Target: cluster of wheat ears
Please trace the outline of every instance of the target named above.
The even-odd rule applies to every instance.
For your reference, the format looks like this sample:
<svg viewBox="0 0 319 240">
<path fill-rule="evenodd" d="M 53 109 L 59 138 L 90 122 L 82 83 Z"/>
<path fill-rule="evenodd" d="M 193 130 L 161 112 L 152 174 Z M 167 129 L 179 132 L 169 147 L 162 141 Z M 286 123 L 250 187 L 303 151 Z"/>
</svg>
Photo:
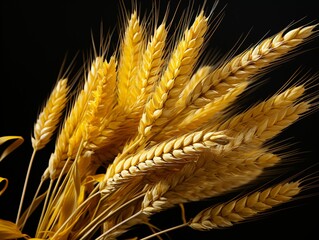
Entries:
<svg viewBox="0 0 319 240">
<path fill-rule="evenodd" d="M 266 170 L 282 161 L 267 142 L 301 117 L 317 109 L 317 96 L 304 93 L 318 77 L 313 76 L 285 89 L 239 113 L 234 113 L 233 107 L 241 93 L 271 67 L 297 52 L 299 46 L 317 36 L 316 25 L 303 26 L 293 29 L 285 29 L 277 34 L 262 41 L 238 55 L 225 58 L 214 65 L 203 61 L 205 39 L 213 33 L 209 25 L 221 21 L 221 15 L 208 14 L 202 9 L 194 15 L 194 21 L 182 20 L 179 26 L 186 28 L 174 37 L 168 38 L 169 25 L 165 16 L 161 24 L 157 19 L 139 18 L 136 9 L 126 16 L 128 20 L 118 48 L 111 57 L 107 48 L 108 44 L 104 44 L 100 51 L 95 51 L 94 56 L 88 63 L 76 93 L 70 94 L 71 85 L 65 77 L 58 81 L 35 123 L 32 139 L 33 152 L 17 217 L 16 223 L 0 220 L 0 239 L 30 238 L 22 231 L 32 213 L 41 206 L 42 210 L 35 233 L 35 239 L 115 239 L 136 224 L 147 224 L 155 233 L 144 237 L 144 240 L 168 231 L 186 226 L 200 231 L 232 226 L 288 201 L 303 189 L 303 179 L 289 179 L 266 188 L 256 190 L 202 210 L 190 219 L 184 218 L 180 225 L 161 231 L 148 222 L 152 215 L 178 205 L 183 208 L 184 203 L 212 198 L 233 191 L 246 184 L 252 182 Z M 22 212 L 23 201 L 31 167 L 35 154 L 49 142 L 59 126 L 54 151 L 51 155 L 33 200 L 29 207 Z M 3 154 L 2 159 L 21 142 L 21 138 L 8 136 L 0 138 L 0 143 L 16 139 Z M 1 182 L 7 183 L 8 179 L 0 178 Z"/>
</svg>

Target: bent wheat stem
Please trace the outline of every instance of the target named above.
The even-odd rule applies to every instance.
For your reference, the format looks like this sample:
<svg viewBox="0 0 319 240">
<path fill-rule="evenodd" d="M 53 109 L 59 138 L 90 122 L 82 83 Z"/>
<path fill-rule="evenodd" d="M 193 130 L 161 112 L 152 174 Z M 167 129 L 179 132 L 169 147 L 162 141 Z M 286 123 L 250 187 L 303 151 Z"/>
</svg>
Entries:
<svg viewBox="0 0 319 240">
<path fill-rule="evenodd" d="M 96 237 L 96 240 L 100 240 L 102 239 L 114 230 L 124 224 L 128 222 L 142 213 L 142 211 L 140 211 L 138 212 L 121 222 L 109 229 L 98 237 L 97 239 Z M 85 240 L 81 238 L 80 240 Z"/>
<path fill-rule="evenodd" d="M 166 229 L 161 231 L 150 235 L 141 239 L 142 240 L 147 240 L 160 235 L 171 231 L 185 227 L 186 227 L 190 224 L 187 222 L 182 224 Z"/>
<path fill-rule="evenodd" d="M 32 153 L 32 155 L 29 164 L 28 169 L 26 175 L 24 184 L 21 197 L 16 219 L 16 223 L 17 225 L 20 217 L 20 216 L 24 200 L 27 187 L 30 174 L 34 159 L 36 153 L 36 149 L 34 149 Z"/>
<path fill-rule="evenodd" d="M 21 230 L 22 231 L 26 223 L 26 222 L 30 215 L 34 204 L 35 200 L 39 194 L 42 186 L 44 182 L 42 178 L 39 184 L 35 194 L 34 195 L 31 203 L 26 213 L 24 221 L 20 224 L 18 224 L 18 225 Z"/>
</svg>

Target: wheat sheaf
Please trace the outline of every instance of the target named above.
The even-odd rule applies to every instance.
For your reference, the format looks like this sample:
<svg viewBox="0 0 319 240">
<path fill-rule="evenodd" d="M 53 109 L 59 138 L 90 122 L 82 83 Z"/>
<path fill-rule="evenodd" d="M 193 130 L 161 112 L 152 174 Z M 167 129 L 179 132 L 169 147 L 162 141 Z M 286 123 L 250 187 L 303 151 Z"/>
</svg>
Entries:
<svg viewBox="0 0 319 240">
<path fill-rule="evenodd" d="M 253 88 L 260 77 L 274 66 L 286 61 L 297 52 L 301 46 L 318 36 L 317 25 L 306 25 L 294 28 L 289 27 L 274 35 L 263 40 L 241 53 L 223 58 L 213 64 L 205 55 L 206 47 L 205 43 L 221 20 L 222 15 L 204 7 L 195 12 L 188 9 L 178 27 L 184 29 L 173 36 L 169 35 L 172 25 L 166 15 L 161 22 L 156 13 L 147 18 L 140 18 L 137 8 L 126 14 L 127 19 L 116 51 L 112 54 L 106 43 L 99 49 L 95 49 L 93 57 L 84 69 L 82 84 L 74 90 L 67 77 L 58 81 L 35 123 L 31 140 L 33 151 L 15 223 L 0 219 L 0 238 L 5 239 L 116 239 L 137 225 L 145 224 L 154 232 L 146 235 L 142 232 L 135 239 L 161 238 L 161 234 L 184 227 L 202 231 L 226 227 L 252 219 L 267 211 L 291 200 L 306 188 L 305 179 L 291 177 L 266 187 L 260 187 L 238 195 L 230 200 L 213 204 L 187 219 L 184 214 L 181 224 L 161 231 L 150 222 L 152 215 L 179 206 L 184 210 L 183 204 L 198 201 L 211 199 L 230 193 L 256 181 L 264 172 L 280 163 L 285 154 L 277 154 L 275 148 L 269 142 L 285 129 L 302 117 L 318 109 L 317 95 L 307 93 L 317 79 L 318 75 L 304 77 L 295 84 L 287 85 L 273 95 L 240 112 L 236 111 L 237 101 L 248 88 Z M 24 208 L 23 204 L 31 167 L 37 151 L 45 147 L 57 131 L 55 149 L 48 158 L 48 164 L 30 206 Z M 23 231 L 31 215 L 41 207 L 33 238 Z M 6 150 L 1 159 L 21 143 L 21 138 L 10 136 L 0 138 L 0 143 L 16 139 Z M 4 192 L 8 182 L 7 178 L 0 178 L 5 185 L 0 194 Z M 318 180 L 315 176 L 312 181 Z"/>
</svg>

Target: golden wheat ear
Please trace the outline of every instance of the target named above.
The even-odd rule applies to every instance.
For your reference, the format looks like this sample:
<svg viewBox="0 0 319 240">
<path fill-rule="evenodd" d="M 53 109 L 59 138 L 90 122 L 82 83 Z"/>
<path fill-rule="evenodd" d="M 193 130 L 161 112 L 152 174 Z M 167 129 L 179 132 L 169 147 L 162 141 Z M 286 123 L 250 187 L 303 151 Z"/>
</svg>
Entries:
<svg viewBox="0 0 319 240">
<path fill-rule="evenodd" d="M 49 142 L 57 127 L 59 123 L 68 99 L 67 96 L 68 92 L 67 79 L 63 79 L 58 82 L 56 86 L 53 90 L 45 106 L 39 115 L 38 119 L 34 127 L 34 133 L 32 139 L 32 145 L 35 150 L 39 150 L 45 147 L 45 145 Z"/>
<path fill-rule="evenodd" d="M 227 203 L 222 203 L 202 211 L 193 218 L 190 222 L 189 226 L 194 229 L 199 230 L 208 230 L 216 228 L 229 227 L 236 223 L 243 221 L 247 219 L 255 216 L 260 213 L 271 209 L 281 204 L 285 203 L 289 201 L 294 197 L 301 191 L 300 182 L 296 181 L 298 182 L 283 183 L 269 188 L 263 191 L 258 191 L 236 200 L 231 201 Z"/>
<path fill-rule="evenodd" d="M 301 189 L 300 182 L 296 181 L 296 182 L 281 183 L 261 191 L 257 191 L 240 198 L 228 202 L 217 204 L 202 211 L 189 221 L 182 224 L 153 234 L 142 239 L 146 240 L 166 232 L 188 226 L 195 230 L 204 231 L 223 228 L 232 226 L 235 224 L 249 220 L 269 210 L 289 201 L 294 197 L 300 193 Z"/>
</svg>

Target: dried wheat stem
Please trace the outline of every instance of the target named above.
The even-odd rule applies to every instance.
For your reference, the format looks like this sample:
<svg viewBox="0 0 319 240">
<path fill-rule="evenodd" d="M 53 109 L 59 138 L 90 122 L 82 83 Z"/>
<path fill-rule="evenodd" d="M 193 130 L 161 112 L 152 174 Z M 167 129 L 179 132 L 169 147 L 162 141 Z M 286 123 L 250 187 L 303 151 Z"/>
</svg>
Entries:
<svg viewBox="0 0 319 240">
<path fill-rule="evenodd" d="M 32 153 L 32 155 L 29 164 L 25 179 L 23 188 L 22 192 L 18 209 L 17 214 L 16 220 L 16 224 L 18 224 L 20 217 L 20 213 L 21 215 L 22 208 L 24 201 L 26 191 L 28 183 L 28 182 L 30 175 L 31 169 L 34 159 L 36 152 L 35 148 Z"/>
<path fill-rule="evenodd" d="M 137 93 L 133 91 L 128 91 L 130 84 L 135 84 L 136 79 L 134 79 L 136 76 L 138 66 L 139 68 L 139 63 L 141 54 L 140 53 L 144 44 L 143 35 L 143 30 L 139 22 L 136 10 L 131 15 L 131 17 L 126 28 L 124 37 L 121 44 L 121 53 L 119 61 L 118 80 L 117 86 L 118 104 L 124 108 L 126 108 L 127 103 L 129 107 L 134 104 L 137 96 L 131 94 Z"/>
<path fill-rule="evenodd" d="M 114 187 L 115 185 L 129 180 L 133 177 L 142 175 L 151 172 L 164 166 L 172 166 L 181 164 L 191 160 L 200 153 L 207 150 L 220 152 L 221 150 L 217 148 L 218 146 L 228 144 L 227 137 L 221 133 L 199 131 L 197 132 L 191 133 L 154 146 L 149 149 L 140 152 L 118 162 L 111 164 L 108 168 L 104 180 L 101 184 L 100 188 L 103 192 L 107 192 L 110 187 Z"/>
<path fill-rule="evenodd" d="M 34 126 L 34 137 L 31 138 L 32 142 L 32 145 L 35 150 L 39 150 L 43 148 L 50 140 L 57 127 L 67 102 L 67 95 L 69 89 L 67 85 L 67 79 L 63 79 L 58 81 L 41 113 L 40 113 L 36 123 Z"/>
<path fill-rule="evenodd" d="M 207 230 L 224 227 L 228 227 L 233 225 L 233 224 L 255 216 L 260 213 L 270 209 L 278 205 L 286 202 L 299 193 L 301 189 L 300 182 L 292 182 L 290 183 L 285 183 L 279 184 L 275 186 L 262 191 L 255 192 L 239 199 L 231 201 L 227 203 L 223 203 L 204 210 L 198 214 L 190 221 L 189 226 L 194 229 L 199 230 Z"/>
<path fill-rule="evenodd" d="M 121 222 L 133 215 L 140 210 L 140 202 L 137 202 L 120 212 L 119 214 L 108 221 L 105 222 L 103 226 L 104 232 Z M 123 224 L 115 229 L 107 235 L 107 239 L 115 239 L 119 236 L 127 231 L 131 227 L 138 224 L 142 224 L 148 221 L 148 216 L 142 213 L 140 213 L 129 221 L 124 224 Z"/>
<path fill-rule="evenodd" d="M 189 225 L 189 223 L 182 223 L 184 224 L 177 225 L 173 227 L 163 230 L 159 232 L 156 232 L 152 234 L 147 236 L 147 237 L 142 238 L 141 240 L 147 240 L 152 238 L 157 237 L 160 239 L 161 239 L 159 236 L 159 235 L 175 230 L 185 227 Z"/>
</svg>

